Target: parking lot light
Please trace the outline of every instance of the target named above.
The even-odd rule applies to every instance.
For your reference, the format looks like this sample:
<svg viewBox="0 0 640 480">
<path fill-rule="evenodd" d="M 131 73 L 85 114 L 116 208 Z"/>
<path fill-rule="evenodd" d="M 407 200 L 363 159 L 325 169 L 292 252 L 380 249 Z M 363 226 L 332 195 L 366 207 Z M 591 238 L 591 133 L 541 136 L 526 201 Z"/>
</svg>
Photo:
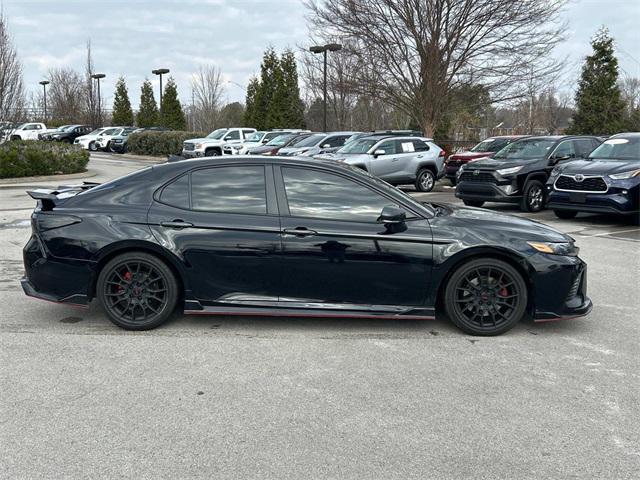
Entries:
<svg viewBox="0 0 640 480">
<path fill-rule="evenodd" d="M 327 51 L 333 52 L 338 51 L 342 49 L 342 44 L 333 43 L 320 46 L 317 45 L 310 47 L 309 51 L 315 54 L 323 53 L 323 131 L 326 132 L 327 130 Z"/>
<path fill-rule="evenodd" d="M 160 101 L 160 106 L 159 110 L 161 114 L 162 112 L 162 97 L 163 93 L 162 88 L 162 75 L 170 72 L 170 70 L 166 68 L 160 68 L 162 69 L 158 69 L 152 70 L 152 73 L 159 76 L 160 96 L 159 95 Z"/>
<path fill-rule="evenodd" d="M 44 120 L 46 124 L 47 114 L 47 107 L 46 90 L 46 86 L 51 82 L 47 80 L 43 80 L 38 83 L 43 86 L 43 90 L 44 110 Z"/>
<path fill-rule="evenodd" d="M 102 126 L 101 105 L 100 80 L 100 79 L 105 78 L 106 74 L 97 73 L 92 75 L 91 74 L 91 78 L 95 79 L 97 83 L 98 103 L 98 124 L 100 124 L 96 126 Z"/>
</svg>

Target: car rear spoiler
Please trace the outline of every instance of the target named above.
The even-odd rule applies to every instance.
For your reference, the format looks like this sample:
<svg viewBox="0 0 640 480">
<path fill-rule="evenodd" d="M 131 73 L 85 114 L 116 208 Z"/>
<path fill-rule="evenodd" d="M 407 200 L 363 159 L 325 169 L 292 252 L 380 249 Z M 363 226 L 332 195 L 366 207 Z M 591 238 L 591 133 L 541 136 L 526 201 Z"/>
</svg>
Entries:
<svg viewBox="0 0 640 480">
<path fill-rule="evenodd" d="M 101 184 L 94 182 L 86 182 L 86 181 L 80 184 L 70 185 L 63 185 L 59 186 L 55 189 L 39 189 L 27 191 L 27 194 L 39 202 L 43 211 L 48 211 L 52 210 L 62 201 L 77 194 L 92 188 Z"/>
</svg>

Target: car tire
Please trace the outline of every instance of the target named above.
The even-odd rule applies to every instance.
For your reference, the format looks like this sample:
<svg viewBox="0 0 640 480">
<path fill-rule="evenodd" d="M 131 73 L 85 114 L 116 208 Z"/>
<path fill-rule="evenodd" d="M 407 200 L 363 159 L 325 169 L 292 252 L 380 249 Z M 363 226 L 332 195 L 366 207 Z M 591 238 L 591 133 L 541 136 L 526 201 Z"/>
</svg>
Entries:
<svg viewBox="0 0 640 480">
<path fill-rule="evenodd" d="M 436 179 L 434 174 L 431 170 L 427 169 L 421 169 L 416 176 L 415 187 L 419 192 L 428 192 L 432 191 L 435 185 Z"/>
<path fill-rule="evenodd" d="M 457 183 L 456 178 L 449 178 L 451 185 L 452 186 L 456 186 Z"/>
<path fill-rule="evenodd" d="M 95 141 L 91 141 L 88 146 L 88 150 L 94 152 L 98 150 L 98 148 Z"/>
<path fill-rule="evenodd" d="M 149 330 L 157 327 L 173 316 L 179 296 L 179 284 L 174 274 L 167 264 L 156 256 L 142 252 L 129 252 L 117 256 L 112 259 L 101 269 L 96 286 L 96 295 L 110 320 L 116 325 L 127 330 Z"/>
<path fill-rule="evenodd" d="M 467 206 L 472 207 L 479 208 L 483 206 L 485 202 L 484 201 L 470 200 L 463 200 L 464 205 Z"/>
<path fill-rule="evenodd" d="M 220 156 L 220 152 L 216 149 L 210 149 L 205 151 L 205 156 L 209 157 L 212 156 Z"/>
<path fill-rule="evenodd" d="M 449 319 L 459 328 L 466 333 L 479 336 L 492 336 L 499 335 L 513 328 L 523 317 L 526 311 L 528 299 L 527 286 L 521 274 L 507 262 L 492 258 L 484 258 L 468 261 L 457 267 L 447 282 L 444 292 L 444 306 Z"/>
<path fill-rule="evenodd" d="M 520 207 L 522 211 L 534 213 L 538 212 L 544 209 L 546 197 L 544 186 L 539 180 L 528 180 L 525 185 Z"/>
<path fill-rule="evenodd" d="M 578 212 L 577 211 L 567 210 L 555 210 L 553 211 L 556 216 L 557 217 L 561 219 L 566 219 L 566 220 L 575 218 L 576 217 Z"/>
</svg>

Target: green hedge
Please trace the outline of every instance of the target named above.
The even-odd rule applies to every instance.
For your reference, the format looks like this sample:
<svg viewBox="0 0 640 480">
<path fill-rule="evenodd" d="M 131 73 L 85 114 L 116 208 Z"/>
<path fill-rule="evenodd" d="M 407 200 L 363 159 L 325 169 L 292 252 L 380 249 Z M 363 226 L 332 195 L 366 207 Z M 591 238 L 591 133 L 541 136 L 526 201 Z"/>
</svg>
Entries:
<svg viewBox="0 0 640 480">
<path fill-rule="evenodd" d="M 86 167 L 89 160 L 89 153 L 77 146 L 56 142 L 32 141 L 8 141 L 0 145 L 0 178 L 12 178 L 30 176 L 60 174 L 68 174 L 86 171 Z"/>
<path fill-rule="evenodd" d="M 134 133 L 129 136 L 127 143 L 127 152 L 140 155 L 165 156 L 172 154 L 179 155 L 182 150 L 182 145 L 184 141 L 189 139 L 205 137 L 208 133 L 200 132 L 170 131 L 161 132 L 153 131 L 145 131 L 147 132 Z"/>
</svg>

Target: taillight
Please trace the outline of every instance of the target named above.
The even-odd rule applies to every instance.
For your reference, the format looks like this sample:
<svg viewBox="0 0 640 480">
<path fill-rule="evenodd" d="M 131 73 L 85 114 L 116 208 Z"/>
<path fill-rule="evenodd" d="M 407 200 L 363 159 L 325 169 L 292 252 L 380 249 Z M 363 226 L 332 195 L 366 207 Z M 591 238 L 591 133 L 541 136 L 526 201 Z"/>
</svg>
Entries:
<svg viewBox="0 0 640 480">
<path fill-rule="evenodd" d="M 439 157 L 445 157 L 446 155 L 444 150 L 441 150 L 439 153 Z"/>
<path fill-rule="evenodd" d="M 32 228 L 35 227 L 33 231 L 44 231 L 68 226 L 82 222 L 81 218 L 71 215 L 47 214 L 39 213 L 35 215 L 35 226 L 32 217 Z"/>
</svg>

